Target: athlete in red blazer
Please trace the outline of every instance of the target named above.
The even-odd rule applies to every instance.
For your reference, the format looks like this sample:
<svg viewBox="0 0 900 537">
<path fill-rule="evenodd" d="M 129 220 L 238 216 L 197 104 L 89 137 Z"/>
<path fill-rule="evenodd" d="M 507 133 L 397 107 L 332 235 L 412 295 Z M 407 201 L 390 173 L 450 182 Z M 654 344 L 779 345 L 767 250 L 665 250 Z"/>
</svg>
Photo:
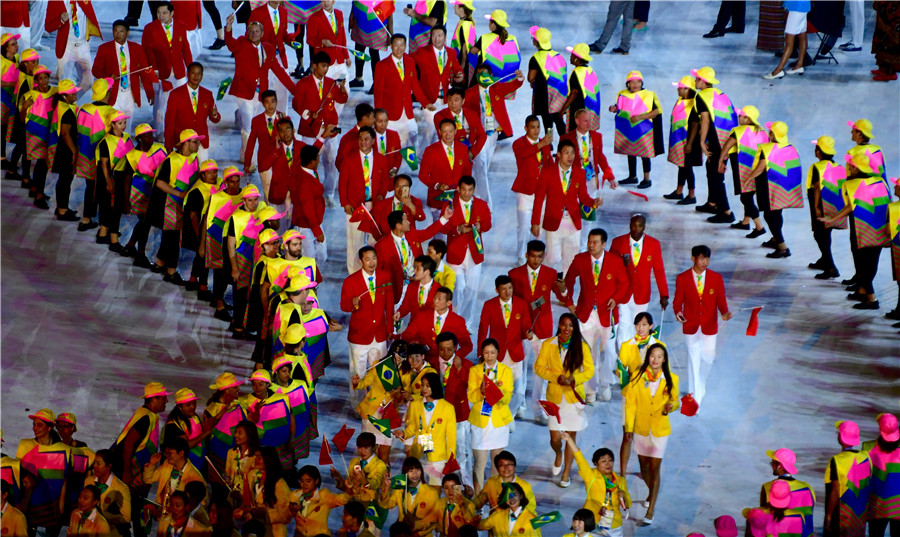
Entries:
<svg viewBox="0 0 900 537">
<path fill-rule="evenodd" d="M 460 357 L 460 367 L 458 370 L 454 365 L 456 358 L 450 358 L 448 365 L 449 373 L 445 378 L 444 395 L 444 399 L 453 405 L 455 410 L 457 423 L 461 423 L 467 420 L 469 415 L 470 410 L 468 398 L 468 378 L 470 369 L 474 366 L 473 362 L 466 358 Z M 460 356 L 457 352 L 454 356 Z M 441 371 L 438 367 L 437 371 Z"/>
<path fill-rule="evenodd" d="M 383 133 L 378 132 L 378 122 L 376 122 L 376 135 L 375 148 L 387 158 L 389 170 L 399 169 L 403 161 L 402 155 L 400 151 L 401 147 L 400 138 L 398 132 L 392 129 L 385 129 Z M 383 134 L 384 147 L 382 147 L 380 141 Z"/>
<path fill-rule="evenodd" d="M 635 304 L 649 304 L 651 292 L 650 278 L 652 271 L 655 276 L 661 302 L 668 304 L 669 293 L 660 244 L 658 240 L 643 233 L 641 225 L 641 236 L 634 240 L 631 233 L 614 238 L 611 244 L 609 253 L 621 257 L 624 262 L 625 270 L 629 278 L 631 293 L 629 300 L 633 296 Z M 632 262 L 632 242 L 639 239 L 643 238 L 640 257 L 637 266 Z"/>
<path fill-rule="evenodd" d="M 225 39 L 228 50 L 234 55 L 235 70 L 228 94 L 248 100 L 257 98 L 257 87 L 260 94 L 268 89 L 268 74 L 271 69 L 290 93 L 295 93 L 295 86 L 293 81 L 281 65 L 276 60 L 274 45 L 260 41 L 263 52 L 263 61 L 260 65 L 258 52 L 253 43 L 245 36 L 233 37 L 231 25 L 225 25 Z"/>
<path fill-rule="evenodd" d="M 293 109 L 301 116 L 298 120 L 298 133 L 302 136 L 309 138 L 316 137 L 323 125 L 338 125 L 339 121 L 335 103 L 347 103 L 348 95 L 343 84 L 339 84 L 333 79 L 325 76 L 325 72 L 314 72 L 298 81 L 294 92 Z M 319 81 L 322 85 L 322 97 L 319 96 Z M 316 64 L 312 65 L 311 69 L 316 70 Z M 304 111 L 309 112 L 304 119 Z M 312 117 L 312 113 L 316 113 L 316 117 Z"/>
<path fill-rule="evenodd" d="M 391 55 L 376 64 L 374 76 L 374 96 L 375 108 L 382 108 L 386 110 L 390 121 L 398 121 L 404 114 L 409 119 L 414 118 L 412 106 L 413 97 L 425 106 L 430 106 L 430 102 L 423 92 L 416 75 L 415 62 L 411 55 L 403 54 L 402 58 L 404 75 L 402 81 L 395 63 L 396 58 Z"/>
<path fill-rule="evenodd" d="M 222 118 L 216 107 L 215 99 L 210 90 L 201 86 L 197 87 L 197 111 L 194 113 L 189 84 L 185 84 L 171 91 L 169 98 L 165 116 L 165 141 L 167 149 L 171 151 L 177 142 L 181 132 L 186 129 L 192 129 L 202 136 L 201 143 L 203 147 L 209 149 L 209 130 L 207 120 L 217 124 Z"/>
<path fill-rule="evenodd" d="M 546 231 L 558 231 L 563 215 L 563 210 L 567 211 L 577 229 L 581 230 L 581 204 L 595 206 L 598 201 L 590 197 L 588 193 L 584 170 L 573 165 L 570 167 L 571 177 L 567 191 L 563 193 L 562 169 L 557 163 L 547 164 L 542 170 L 536 189 L 531 223 L 533 228 L 539 225 Z"/>
<path fill-rule="evenodd" d="M 187 71 L 187 66 L 193 61 L 192 54 L 187 38 L 185 25 L 176 19 L 172 21 L 172 41 L 168 41 L 163 25 L 159 20 L 155 20 L 144 27 L 141 43 L 148 61 L 155 69 L 160 80 L 165 80 L 172 76 L 177 79 L 185 78 Z"/>
<path fill-rule="evenodd" d="M 244 161 L 248 166 L 252 159 L 253 148 L 258 144 L 257 153 L 257 167 L 259 171 L 263 172 L 271 169 L 275 151 L 276 141 L 278 140 L 277 121 L 286 116 L 277 110 L 271 120 L 272 129 L 270 133 L 267 123 L 269 122 L 265 112 L 259 114 L 252 119 L 251 124 L 250 135 L 244 157 Z M 299 161 L 299 152 L 297 155 Z"/>
<path fill-rule="evenodd" d="M 71 17 L 70 1 L 56 0 L 50 0 L 46 6 L 46 15 L 44 27 L 48 33 L 57 32 L 55 47 L 56 58 L 62 58 L 66 50 L 70 28 L 68 17 Z M 85 37 L 88 42 L 91 35 L 95 35 L 101 39 L 103 39 L 99 24 L 91 2 L 84 0 L 77 0 L 78 5 L 88 19 L 85 29 Z M 12 20 L 6 21 L 8 7 L 4 6 L 3 14 L 4 18 L 4 26 L 12 27 Z M 64 13 L 67 17 L 64 22 L 61 17 Z M 12 6 L 19 2 L 7 2 Z M 29 11 L 26 4 L 25 10 Z"/>
<path fill-rule="evenodd" d="M 277 31 L 275 30 L 271 13 L 273 9 L 267 2 L 253 9 L 248 20 L 248 24 L 255 21 L 261 23 L 263 30 L 262 41 L 273 45 L 276 49 L 281 59 L 282 66 L 286 69 L 288 66 L 285 48 L 284 44 L 287 37 L 288 19 L 287 11 L 283 4 L 276 8 L 278 12 L 279 27 Z"/>
<path fill-rule="evenodd" d="M 125 42 L 129 58 L 128 68 L 131 73 L 128 77 L 128 84 L 136 107 L 141 107 L 141 96 L 140 89 L 142 84 L 149 102 L 154 98 L 154 90 L 153 85 L 155 78 L 152 71 L 148 69 L 140 72 L 136 72 L 149 66 L 142 47 L 138 43 L 131 41 Z M 114 78 L 115 82 L 112 87 L 109 105 L 115 107 L 116 102 L 121 85 L 119 57 L 119 42 L 111 41 L 100 44 L 91 70 L 94 78 Z"/>
<path fill-rule="evenodd" d="M 452 265 L 458 265 L 463 264 L 467 250 L 476 264 L 484 262 L 484 254 L 477 251 L 474 237 L 472 232 L 460 232 L 458 227 L 466 225 L 463 206 L 458 192 L 453 201 L 453 213 L 445 227 L 445 231 L 447 235 L 447 251 L 446 262 Z M 486 202 L 473 195 L 472 200 L 471 214 L 468 225 L 474 226 L 476 223 L 480 224 L 480 233 L 482 237 L 491 229 L 491 212 Z"/>
<path fill-rule="evenodd" d="M 556 269 L 540 264 L 537 267 L 537 278 L 533 291 L 531 284 L 531 277 L 528 269 L 530 265 L 526 263 L 510 270 L 508 274 L 513 283 L 513 292 L 514 296 L 524 301 L 529 312 L 529 327 L 533 322 L 535 335 L 541 340 L 553 337 L 555 324 L 551 303 L 551 293 L 555 294 L 560 301 L 564 300 L 557 286 L 557 273 Z M 543 296 L 544 304 L 534 311 L 530 306 L 534 301 Z M 538 263 L 543 260 L 543 252 L 529 252 L 527 254 L 530 263 L 532 254 L 540 254 Z"/>
<path fill-rule="evenodd" d="M 419 49 L 412 55 L 419 72 L 419 84 L 427 100 L 425 104 L 439 102 L 445 102 L 452 80 L 456 78 L 457 74 L 462 75 L 462 70 L 457 59 L 456 51 L 446 46 L 441 50 L 446 54 L 442 71 L 439 67 L 438 59 L 435 46 L 431 45 Z M 443 89 L 443 100 L 438 96 Z"/>
<path fill-rule="evenodd" d="M 285 143 L 279 138 L 271 150 L 272 178 L 268 201 L 277 204 L 284 203 L 291 184 L 302 169 L 300 152 L 308 145 L 294 135 L 290 163 L 287 158 Z M 314 147 L 321 148 L 322 142 L 318 139 Z M 296 203 L 300 198 L 295 198 L 293 194 L 291 197 L 292 203 Z M 302 197 L 306 197 L 311 194 L 297 192 Z"/>
<path fill-rule="evenodd" d="M 380 343 L 386 341 L 391 333 L 393 325 L 393 313 L 394 305 L 392 293 L 390 289 L 390 275 L 384 271 L 374 270 L 375 300 L 371 298 L 366 274 L 361 269 L 346 277 L 341 288 L 340 306 L 341 310 L 351 314 L 347 336 L 348 342 L 359 345 L 367 345 L 375 341 Z"/>
<path fill-rule="evenodd" d="M 539 138 L 537 143 L 533 143 L 526 134 L 513 141 L 512 147 L 517 166 L 517 174 L 511 188 L 513 192 L 526 195 L 534 195 L 536 191 L 540 173 L 544 165 L 551 167 L 555 166 L 550 147 L 553 143 L 548 140 L 547 144 L 543 146 L 543 139 Z"/>
<path fill-rule="evenodd" d="M 321 182 L 316 175 L 310 173 L 301 166 L 298 171 L 290 176 L 288 187 L 293 206 L 291 217 L 291 226 L 310 229 L 316 237 L 309 237 L 305 240 L 316 240 L 320 237 L 324 238 L 324 232 L 321 227 L 323 223 L 325 211 L 324 188 Z M 299 153 L 295 160 L 299 162 Z"/>
<path fill-rule="evenodd" d="M 406 276 L 404 271 L 401 257 L 393 238 L 393 230 L 379 239 L 375 244 L 375 248 L 378 255 L 378 269 L 390 273 L 393 286 L 394 301 L 395 305 L 400 302 L 404 287 Z M 432 239 L 443 228 L 444 222 L 437 220 L 428 227 L 421 230 L 408 230 L 408 221 L 404 224 L 398 224 L 398 230 L 409 244 L 410 250 L 409 254 L 412 260 L 424 253 L 423 244 Z M 405 225 L 406 231 L 402 230 Z"/>
<path fill-rule="evenodd" d="M 611 185 L 615 185 L 614 174 L 607 161 L 602 149 L 603 145 L 602 136 L 599 132 L 591 130 L 584 131 L 589 134 L 589 141 L 594 159 L 594 178 L 602 177 L 603 181 L 609 181 Z M 581 138 L 582 134 L 576 129 L 565 134 L 560 137 L 560 141 L 565 140 L 569 140 L 574 144 L 576 149 L 574 165 L 579 168 L 583 168 L 583 164 L 581 156 Z"/>
<path fill-rule="evenodd" d="M 408 342 L 421 344 L 429 347 L 425 357 L 435 370 L 439 368 L 435 329 L 435 310 L 431 308 L 423 308 L 400 337 Z M 459 344 L 457 355 L 464 359 L 472 352 L 473 346 L 470 334 L 466 326 L 465 320 L 458 314 L 448 309 L 441 326 L 441 333 L 448 332 L 452 333 L 457 337 Z"/>
<path fill-rule="evenodd" d="M 338 182 L 339 199 L 342 207 L 350 206 L 354 209 L 366 202 L 365 194 L 364 171 L 358 146 L 356 153 L 348 153 L 342 167 Z M 369 155 L 372 159 L 372 165 L 370 179 L 371 184 L 370 189 L 372 203 L 382 199 L 389 188 L 390 182 L 385 158 L 373 149 Z"/>
<path fill-rule="evenodd" d="M 482 342 L 489 337 L 496 339 L 499 344 L 499 356 L 502 361 L 507 354 L 513 362 L 521 362 L 525 357 L 522 341 L 530 338 L 530 324 L 531 318 L 524 300 L 510 297 L 511 307 L 509 325 L 504 322 L 504 314 L 499 296 L 484 302 L 481 312 L 477 341 Z"/>
<path fill-rule="evenodd" d="M 508 137 L 512 136 L 514 132 L 512 128 L 506 106 L 506 97 L 514 92 L 522 86 L 524 79 L 524 75 L 517 71 L 517 78 L 507 82 L 497 82 L 489 86 L 488 91 L 492 107 L 492 112 L 495 118 L 496 130 L 500 131 Z M 479 122 L 483 125 L 481 121 L 481 99 L 479 90 L 480 86 L 476 84 L 468 89 L 466 91 L 464 107 L 476 113 L 479 118 Z"/>
<path fill-rule="evenodd" d="M 202 21 L 201 0 L 188 0 L 186 1 L 178 0 L 177 5 L 178 9 L 174 13 L 174 18 L 185 25 L 186 31 L 191 31 L 202 28 Z"/>
<path fill-rule="evenodd" d="M 422 222 L 426 219 L 421 200 L 413 196 L 409 196 L 414 209 L 410 209 L 408 206 L 401 203 L 399 209 L 394 207 L 399 198 L 395 188 L 394 195 L 383 199 L 374 203 L 371 213 L 379 229 L 383 235 L 390 233 L 388 226 L 387 219 L 388 215 L 395 210 L 401 210 L 407 215 L 411 231 L 416 229 L 416 222 Z"/>
<path fill-rule="evenodd" d="M 359 124 L 353 126 L 350 130 L 343 133 L 340 138 L 338 148 L 335 159 L 335 168 L 340 172 L 344 154 L 353 150 L 358 150 L 358 142 Z"/>
<path fill-rule="evenodd" d="M 571 307 L 574 303 L 572 299 L 576 280 L 580 279 L 581 288 L 576 308 L 574 312 L 582 323 L 586 323 L 595 310 L 602 327 L 610 327 L 610 319 L 608 302 L 611 298 L 615 303 L 612 309 L 614 323 L 618 323 L 618 305 L 628 300 L 630 292 L 628 278 L 620 257 L 605 252 L 603 256 L 598 284 L 594 284 L 593 269 L 594 260 L 590 251 L 577 254 L 574 258 L 565 277 L 567 293 L 565 298 L 566 306 Z"/>
<path fill-rule="evenodd" d="M 426 206 L 436 209 L 442 208 L 444 202 L 434 200 L 444 191 L 439 189 L 436 185 L 444 185 L 451 189 L 455 188 L 460 178 L 465 175 L 471 175 L 472 169 L 472 161 L 468 158 L 467 147 L 459 142 L 453 141 L 454 166 L 451 168 L 445 148 L 445 142 L 440 140 L 430 145 L 424 151 L 419 172 L 419 180 L 428 187 Z"/>
<path fill-rule="evenodd" d="M 719 273 L 706 269 L 705 274 L 704 290 L 702 297 L 697 293 L 696 274 L 693 268 L 679 274 L 676 278 L 676 286 L 673 304 L 673 310 L 676 316 L 681 315 L 686 321 L 682 324 L 683 334 L 695 334 L 699 328 L 704 335 L 715 335 L 718 331 L 717 309 L 722 316 L 730 318 L 723 279 Z"/>
<path fill-rule="evenodd" d="M 465 121 L 464 125 L 469 128 L 460 128 L 457 123 L 456 141 L 463 143 L 468 140 L 469 151 L 471 151 L 473 157 L 478 155 L 481 151 L 486 142 L 487 135 L 480 120 L 480 115 L 472 110 L 465 108 L 460 109 Z M 454 112 L 449 106 L 441 110 L 435 114 L 434 121 L 436 131 L 440 133 L 440 124 L 443 120 L 448 119 L 455 121 Z"/>
<path fill-rule="evenodd" d="M 16 1 L 5 3 L 3 11 L 3 23 L 5 27 L 15 29 L 23 26 L 30 27 L 29 7 L 27 2 L 23 1 L 17 2 Z M 57 13 L 57 21 L 59 16 Z"/>
<path fill-rule="evenodd" d="M 418 303 L 418 296 L 419 290 L 422 284 L 417 280 L 413 280 L 406 286 L 406 290 L 401 303 L 397 311 L 400 319 L 410 314 L 410 325 L 414 322 L 418 314 L 422 311 L 431 311 L 434 297 L 440 287 L 436 280 L 432 279 L 432 283 L 427 293 L 421 306 Z"/>
<path fill-rule="evenodd" d="M 309 17 L 306 26 L 306 42 L 316 52 L 322 51 L 328 54 L 331 60 L 331 65 L 348 61 L 349 57 L 347 46 L 347 39 L 342 10 L 333 9 L 337 32 L 333 29 L 325 10 L 321 9 Z M 340 47 L 323 45 L 323 40 L 330 41 L 332 45 L 340 45 Z"/>
</svg>

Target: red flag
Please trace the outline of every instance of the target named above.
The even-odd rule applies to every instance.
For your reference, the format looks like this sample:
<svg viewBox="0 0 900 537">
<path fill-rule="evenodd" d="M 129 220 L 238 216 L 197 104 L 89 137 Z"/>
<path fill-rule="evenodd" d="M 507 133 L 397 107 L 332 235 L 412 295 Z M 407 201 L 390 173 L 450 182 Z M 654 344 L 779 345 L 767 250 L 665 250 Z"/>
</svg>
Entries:
<svg viewBox="0 0 900 537">
<path fill-rule="evenodd" d="M 332 465 L 333 461 L 330 455 L 331 451 L 327 439 L 323 437 L 322 442 L 318 464 L 321 466 L 325 466 Z"/>
<path fill-rule="evenodd" d="M 746 331 L 746 336 L 756 336 L 759 324 L 758 315 L 763 306 L 759 306 L 752 309 L 751 315 Z"/>
<path fill-rule="evenodd" d="M 381 237 L 381 233 L 372 215 L 364 205 L 361 205 L 354 210 L 349 219 L 349 222 L 354 223 L 358 222 L 358 231 L 371 234 L 377 238 L 376 239 Z"/>
<path fill-rule="evenodd" d="M 389 16 L 394 13 L 395 9 L 394 1 L 380 1 L 375 4 L 373 9 L 378 18 L 383 22 L 386 21 Z"/>
<path fill-rule="evenodd" d="M 555 417 L 561 425 L 561 418 L 559 412 L 559 408 L 557 404 L 544 400 L 538 400 L 541 406 L 547 414 L 551 417 Z"/>
<path fill-rule="evenodd" d="M 382 413 L 382 419 L 388 419 L 392 429 L 398 428 L 402 426 L 402 421 L 400 416 L 394 403 L 390 402 L 388 405 L 383 408 Z"/>
<path fill-rule="evenodd" d="M 333 437 L 332 442 L 339 453 L 343 453 L 346 449 L 348 443 L 353 436 L 356 430 L 347 428 L 346 425 L 343 425 L 340 431 Z"/>
<path fill-rule="evenodd" d="M 635 191 L 629 190 L 626 189 L 627 192 L 644 200 L 649 202 L 649 197 L 646 195 Z"/>
<path fill-rule="evenodd" d="M 696 415 L 699 409 L 699 405 L 690 393 L 681 398 L 681 414 L 688 416 L 692 416 Z"/>
<path fill-rule="evenodd" d="M 446 463 L 442 472 L 442 475 L 447 475 L 454 472 L 459 472 L 461 469 L 453 453 L 451 453 L 449 458 Z"/>
<path fill-rule="evenodd" d="M 500 388 L 488 377 L 484 377 L 485 391 L 484 397 L 486 402 L 490 405 L 493 406 L 503 398 L 503 394 Z"/>
</svg>

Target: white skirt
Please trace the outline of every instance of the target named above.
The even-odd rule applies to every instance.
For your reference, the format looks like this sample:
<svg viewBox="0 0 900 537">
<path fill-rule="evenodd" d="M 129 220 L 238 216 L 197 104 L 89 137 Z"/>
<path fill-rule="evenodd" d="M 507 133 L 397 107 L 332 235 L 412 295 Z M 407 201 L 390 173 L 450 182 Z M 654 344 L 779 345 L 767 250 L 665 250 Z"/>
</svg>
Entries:
<svg viewBox="0 0 900 537">
<path fill-rule="evenodd" d="M 669 436 L 658 437 L 654 436 L 652 432 L 647 436 L 634 433 L 633 438 L 633 450 L 637 455 L 661 459 L 663 458 Z"/>
<path fill-rule="evenodd" d="M 785 34 L 798 35 L 803 34 L 807 32 L 807 12 L 800 12 L 788 11 L 785 30 Z"/>
<path fill-rule="evenodd" d="M 510 434 L 508 425 L 498 428 L 494 427 L 490 419 L 484 428 L 471 425 L 472 447 L 473 450 L 486 450 L 503 449 L 508 447 Z"/>
<path fill-rule="evenodd" d="M 583 430 L 587 427 L 587 422 L 585 412 L 585 405 L 578 402 L 568 403 L 564 395 L 559 406 L 560 421 L 554 417 L 550 417 L 548 422 L 549 430 L 554 431 L 568 431 L 575 432 Z"/>
</svg>

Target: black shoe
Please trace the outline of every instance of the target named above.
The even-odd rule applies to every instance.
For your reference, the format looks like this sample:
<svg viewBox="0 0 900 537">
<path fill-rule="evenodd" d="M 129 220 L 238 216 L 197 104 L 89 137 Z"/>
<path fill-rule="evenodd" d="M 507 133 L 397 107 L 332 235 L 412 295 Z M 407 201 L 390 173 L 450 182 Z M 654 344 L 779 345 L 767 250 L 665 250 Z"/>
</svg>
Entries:
<svg viewBox="0 0 900 537">
<path fill-rule="evenodd" d="M 900 321 L 900 307 L 893 309 L 883 316 L 887 319 Z"/>
<path fill-rule="evenodd" d="M 72 222 L 80 220 L 80 219 L 74 211 L 69 210 L 61 214 L 57 212 L 55 216 L 58 221 L 67 221 Z"/>
<path fill-rule="evenodd" d="M 808 268 L 818 270 L 825 270 L 829 268 L 823 263 L 822 259 L 820 259 L 815 262 L 811 263 L 808 264 Z"/>
<path fill-rule="evenodd" d="M 649 188 L 653 185 L 652 184 L 651 180 L 647 179 L 645 179 L 640 182 L 637 187 L 639 189 L 644 189 Z"/>
<path fill-rule="evenodd" d="M 124 251 L 120 254 L 124 257 L 128 257 L 135 258 L 138 256 L 138 252 L 133 245 L 126 245 L 123 250 Z"/>
<path fill-rule="evenodd" d="M 246 339 L 246 335 L 243 330 L 233 330 L 232 333 L 232 339 L 239 340 L 244 340 Z"/>
<path fill-rule="evenodd" d="M 222 39 L 216 38 L 213 44 L 207 49 L 211 50 L 219 50 L 226 46 L 226 42 Z"/>
<path fill-rule="evenodd" d="M 293 78 L 299 79 L 302 78 L 303 73 L 303 69 L 301 65 L 294 69 L 290 74 Z"/>
<path fill-rule="evenodd" d="M 226 302 L 224 302 L 224 306 L 227 311 L 233 311 L 234 308 L 233 305 Z"/>
<path fill-rule="evenodd" d="M 363 88 L 364 86 L 364 79 L 355 78 L 349 82 L 349 87 L 352 88 Z"/>
<path fill-rule="evenodd" d="M 108 250 L 121 256 L 125 249 L 125 247 L 120 243 L 111 243 L 108 248 Z"/>
<path fill-rule="evenodd" d="M 374 93 L 374 86 L 372 86 L 364 93 L 367 95 L 373 95 Z"/>
<path fill-rule="evenodd" d="M 179 286 L 184 286 L 186 282 L 177 271 L 175 273 L 169 274 L 168 273 L 164 276 L 163 281 Z"/>
<path fill-rule="evenodd" d="M 149 260 L 144 254 L 140 254 L 135 257 L 135 259 L 132 264 L 132 265 L 139 268 L 152 269 L 155 265 L 149 261 Z"/>
<path fill-rule="evenodd" d="M 630 177 L 625 179 L 618 182 L 618 184 L 623 185 L 633 185 L 638 184 L 639 180 L 635 177 Z"/>
<path fill-rule="evenodd" d="M 900 328 L 900 322 L 898 322 L 891 325 L 894 328 Z"/>
<path fill-rule="evenodd" d="M 750 225 L 739 222 L 738 222 L 730 224 L 730 228 L 740 230 L 746 230 L 744 231 L 750 230 Z"/>
<path fill-rule="evenodd" d="M 187 291 L 197 291 L 199 288 L 199 282 L 197 281 L 187 281 L 184 286 Z"/>
<path fill-rule="evenodd" d="M 850 293 L 846 296 L 847 300 L 862 302 L 867 301 L 867 296 L 864 294 L 856 292 L 852 292 L 854 293 Z"/>
<path fill-rule="evenodd" d="M 833 269 L 831 270 L 826 270 L 814 276 L 816 279 L 823 280 L 827 280 L 836 278 L 840 276 L 839 272 Z"/>
<path fill-rule="evenodd" d="M 744 29 L 735 29 L 732 27 L 728 27 L 723 30 L 724 33 L 729 33 L 742 34 L 744 33 Z"/>
<path fill-rule="evenodd" d="M 205 302 L 210 302 L 213 298 L 213 294 L 210 290 L 206 289 L 204 290 L 198 290 L 198 300 Z"/>
<path fill-rule="evenodd" d="M 8 170 L 7 171 L 3 178 L 7 180 L 16 181 L 21 181 L 22 177 L 16 172 L 14 168 L 3 168 Z"/>
<path fill-rule="evenodd" d="M 855 275 L 854 277 L 847 279 L 841 281 L 841 285 L 848 286 L 852 285 L 856 285 Z"/>
<path fill-rule="evenodd" d="M 763 235 L 767 232 L 765 228 L 762 229 L 756 229 L 752 230 L 749 234 L 746 235 L 746 238 L 753 239 Z"/>
<path fill-rule="evenodd" d="M 707 221 L 711 223 L 731 223 L 735 221 L 735 217 L 733 214 L 721 213 L 708 218 L 707 217 Z"/>
<path fill-rule="evenodd" d="M 92 229 L 96 228 L 100 225 L 95 221 L 91 221 L 87 223 L 79 223 L 77 230 L 80 232 L 86 231 Z"/>
<path fill-rule="evenodd" d="M 625 50 L 620 47 L 615 47 L 611 52 L 615 54 L 619 54 L 625 56 L 629 55 L 629 52 Z"/>
<path fill-rule="evenodd" d="M 664 199 L 673 200 L 682 200 L 684 199 L 684 195 L 676 192 L 676 191 L 671 192 L 671 193 L 664 195 Z"/>
<path fill-rule="evenodd" d="M 154 263 L 153 262 L 150 268 L 151 272 L 157 274 L 161 273 L 165 271 L 165 267 L 161 265 Z"/>
<path fill-rule="evenodd" d="M 714 206 L 713 206 L 708 203 L 695 207 L 695 209 L 698 212 L 712 214 L 718 214 L 718 209 Z"/>
<path fill-rule="evenodd" d="M 761 246 L 765 248 L 777 248 L 777 247 L 779 243 L 773 238 L 762 243 Z"/>
<path fill-rule="evenodd" d="M 716 38 L 724 36 L 724 32 L 716 29 L 714 27 L 714 29 L 707 33 L 702 36 L 704 38 L 710 39 L 712 38 Z"/>
<path fill-rule="evenodd" d="M 138 26 L 139 22 L 138 18 L 132 16 L 129 16 L 125 17 L 124 22 L 130 27 Z"/>
<path fill-rule="evenodd" d="M 862 310 L 874 310 L 879 309 L 879 303 L 876 299 L 876 301 L 867 301 L 861 302 L 852 306 L 853 309 Z"/>
<path fill-rule="evenodd" d="M 788 249 L 781 250 L 779 249 L 765 255 L 767 256 L 765 257 L 774 259 L 781 258 L 786 258 L 791 256 L 791 251 Z"/>
<path fill-rule="evenodd" d="M 597 43 L 593 43 L 589 45 L 589 50 L 594 53 L 601 54 L 603 49 L 596 44 Z"/>
<path fill-rule="evenodd" d="M 696 198 L 694 197 L 688 196 L 681 200 L 676 203 L 678 205 L 691 205 L 696 204 Z"/>
<path fill-rule="evenodd" d="M 108 234 L 104 236 L 97 235 L 95 238 L 95 242 L 98 244 L 108 245 L 111 244 L 111 240 L 109 234 Z"/>
<path fill-rule="evenodd" d="M 232 322 L 232 317 L 226 309 L 222 309 L 216 311 L 213 318 L 226 322 Z"/>
<path fill-rule="evenodd" d="M 46 197 L 40 197 L 42 198 L 37 198 L 33 203 L 34 206 L 40 209 L 45 210 L 49 210 L 49 205 Z"/>
</svg>

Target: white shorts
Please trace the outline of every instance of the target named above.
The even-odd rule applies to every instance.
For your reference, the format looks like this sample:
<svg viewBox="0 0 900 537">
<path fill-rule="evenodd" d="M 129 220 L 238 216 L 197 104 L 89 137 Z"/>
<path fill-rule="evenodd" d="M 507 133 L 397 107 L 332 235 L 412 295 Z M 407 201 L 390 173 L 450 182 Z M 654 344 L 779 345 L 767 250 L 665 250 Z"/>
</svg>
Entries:
<svg viewBox="0 0 900 537">
<path fill-rule="evenodd" d="M 664 455 L 669 436 L 657 437 L 651 433 L 647 436 L 634 433 L 633 438 L 633 450 L 637 455 L 642 456 L 662 459 Z"/>
<path fill-rule="evenodd" d="M 508 425 L 499 428 L 495 428 L 489 419 L 486 427 L 482 428 L 471 425 L 472 445 L 472 450 L 487 450 L 502 449 L 508 447 L 510 434 Z M 473 408 L 472 412 L 480 411 L 480 408 Z"/>
<path fill-rule="evenodd" d="M 798 35 L 807 33 L 807 13 L 803 12 L 788 11 L 787 19 L 785 29 L 785 34 Z"/>
<path fill-rule="evenodd" d="M 585 405 L 578 402 L 568 403 L 564 396 L 559 405 L 560 420 L 559 421 L 554 417 L 549 418 L 548 426 L 550 431 L 568 431 L 575 432 L 583 430 L 587 427 L 587 421 L 585 413 Z"/>
</svg>

